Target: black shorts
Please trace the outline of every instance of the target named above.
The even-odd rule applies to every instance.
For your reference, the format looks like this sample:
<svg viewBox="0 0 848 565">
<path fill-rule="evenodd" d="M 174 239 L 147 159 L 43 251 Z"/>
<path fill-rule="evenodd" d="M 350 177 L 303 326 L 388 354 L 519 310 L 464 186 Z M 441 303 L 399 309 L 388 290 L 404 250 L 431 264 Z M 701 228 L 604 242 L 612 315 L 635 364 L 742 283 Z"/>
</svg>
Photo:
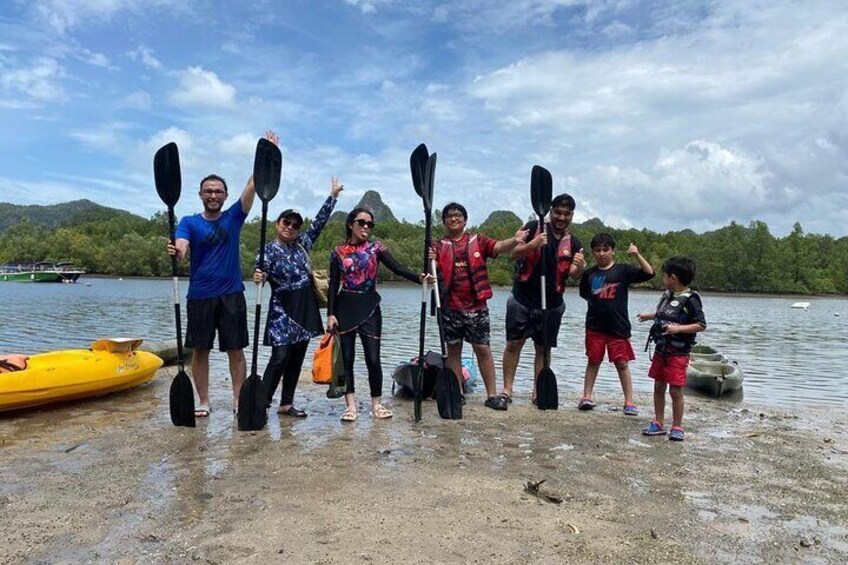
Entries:
<svg viewBox="0 0 848 565">
<path fill-rule="evenodd" d="M 543 345 L 543 319 L 547 318 L 547 343 L 549 347 L 557 347 L 557 337 L 565 310 L 565 303 L 561 304 L 559 308 L 548 309 L 544 312 L 540 309 L 530 309 L 518 302 L 511 293 L 507 301 L 506 316 L 506 341 L 517 341 L 530 337 L 535 343 Z"/>
<path fill-rule="evenodd" d="M 467 312 L 446 310 L 442 312 L 445 343 L 453 345 L 460 344 L 464 340 L 472 344 L 490 345 L 490 320 L 488 308 L 483 310 Z"/>
<path fill-rule="evenodd" d="M 216 331 L 218 336 L 219 351 L 226 351 L 242 349 L 248 346 L 247 310 L 245 298 L 243 293 L 239 292 L 223 296 L 200 299 L 188 299 L 187 304 L 187 314 L 188 318 L 185 343 L 185 347 L 206 350 L 212 350 Z"/>
</svg>

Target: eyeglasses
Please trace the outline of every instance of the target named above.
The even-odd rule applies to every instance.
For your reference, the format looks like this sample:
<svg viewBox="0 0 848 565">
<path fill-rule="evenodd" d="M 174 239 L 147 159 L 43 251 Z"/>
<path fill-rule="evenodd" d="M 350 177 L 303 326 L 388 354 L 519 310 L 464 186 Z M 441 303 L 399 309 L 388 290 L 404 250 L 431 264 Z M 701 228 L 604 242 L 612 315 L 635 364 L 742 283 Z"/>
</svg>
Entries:
<svg viewBox="0 0 848 565">
<path fill-rule="evenodd" d="M 218 196 L 226 194 L 226 191 L 218 189 L 204 189 L 203 191 L 202 189 L 202 194 L 206 196 Z"/>
<path fill-rule="evenodd" d="M 289 218 L 285 218 L 280 221 L 282 222 L 284 226 L 292 228 L 294 230 L 298 230 L 301 228 L 302 224 L 298 222 L 287 219 Z"/>
<path fill-rule="evenodd" d="M 362 228 L 374 229 L 375 224 L 373 221 L 370 221 L 359 218 L 354 220 L 355 223 Z"/>
<path fill-rule="evenodd" d="M 463 219 L 464 217 L 462 213 L 460 212 L 456 212 L 452 213 L 448 213 L 445 217 L 447 219 Z"/>
</svg>

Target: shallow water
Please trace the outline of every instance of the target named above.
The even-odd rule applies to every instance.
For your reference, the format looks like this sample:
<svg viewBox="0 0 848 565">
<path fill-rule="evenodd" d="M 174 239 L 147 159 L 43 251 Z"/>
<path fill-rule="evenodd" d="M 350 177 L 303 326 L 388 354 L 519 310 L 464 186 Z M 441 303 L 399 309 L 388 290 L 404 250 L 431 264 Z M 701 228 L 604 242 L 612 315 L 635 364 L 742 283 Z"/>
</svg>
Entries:
<svg viewBox="0 0 848 565">
<path fill-rule="evenodd" d="M 703 296 L 709 328 L 699 339 L 738 361 L 745 374 L 744 394 L 735 396 L 729 401 L 787 408 L 845 408 L 848 404 L 848 347 L 848 300 L 841 298 L 802 298 L 810 304 L 808 311 L 789 308 L 799 297 L 710 295 Z M 52 284 L 0 283 L 0 351 L 39 352 L 56 349 L 87 347 L 95 338 L 106 336 L 139 336 L 151 339 L 169 339 L 174 335 L 171 281 L 157 280 L 83 278 L 76 285 Z M 411 285 L 382 286 L 384 326 L 383 353 L 385 394 L 391 391 L 390 373 L 397 364 L 418 354 L 420 291 Z M 577 296 L 576 289 L 569 288 L 566 296 L 567 310 L 552 363 L 565 403 L 579 397 L 585 361 L 583 349 L 583 323 L 586 303 Z M 634 328 L 632 342 L 638 357 L 631 367 L 637 392 L 650 393 L 652 384 L 646 376 L 649 360 L 643 350 L 648 327 L 635 321 L 637 311 L 652 310 L 660 294 L 652 292 L 633 292 L 630 297 L 630 313 Z M 497 379 L 501 383 L 500 364 L 504 340 L 503 320 L 508 289 L 496 289 L 490 304 L 492 324 L 492 349 L 498 366 Z M 217 408 L 229 409 L 229 381 L 224 354 L 213 354 L 212 394 Z M 622 400 L 615 369 L 604 364 L 597 383 L 598 400 L 616 407 Z M 532 380 L 532 352 L 528 345 L 520 362 L 515 388 L 520 392 L 529 393 Z M 439 350 L 434 318 L 427 318 L 427 349 Z M 258 362 L 260 374 L 268 358 L 268 349 L 260 346 Z M 256 295 L 251 284 L 246 294 L 251 318 Z M 359 387 L 367 386 L 362 362 L 356 368 Z M 324 409 L 331 413 L 342 405 L 340 400 Z M 218 433 L 231 434 L 230 426 L 223 426 Z M 181 294 L 185 293 L 187 281 L 181 281 Z M 252 351 L 246 350 L 249 365 Z"/>
</svg>

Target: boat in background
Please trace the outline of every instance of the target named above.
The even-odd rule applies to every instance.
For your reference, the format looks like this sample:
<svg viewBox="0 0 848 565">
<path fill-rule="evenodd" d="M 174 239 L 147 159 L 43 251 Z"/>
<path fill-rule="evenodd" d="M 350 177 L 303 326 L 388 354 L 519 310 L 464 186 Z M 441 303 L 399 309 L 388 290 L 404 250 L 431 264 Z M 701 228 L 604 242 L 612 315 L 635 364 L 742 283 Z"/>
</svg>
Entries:
<svg viewBox="0 0 848 565">
<path fill-rule="evenodd" d="M 89 349 L 72 349 L 32 355 L 26 358 L 26 368 L 9 372 L 0 372 L 0 412 L 97 396 L 130 388 L 148 382 L 163 364 L 162 359 L 153 353 L 137 350 L 144 340 L 132 338 L 97 339 Z"/>
<path fill-rule="evenodd" d="M 797 302 L 790 305 L 790 308 L 807 310 L 811 304 L 810 302 Z"/>
<path fill-rule="evenodd" d="M 86 271 L 77 267 L 70 261 L 51 262 L 46 260 L 31 264 L 12 264 L 0 266 L 0 281 L 11 282 L 52 282 L 75 283 Z"/>
<path fill-rule="evenodd" d="M 690 354 L 690 362 L 687 371 L 687 379 L 686 386 L 718 398 L 725 394 L 742 388 L 744 376 L 741 369 L 736 361 L 731 360 L 714 348 L 703 345 L 696 345 Z"/>
</svg>

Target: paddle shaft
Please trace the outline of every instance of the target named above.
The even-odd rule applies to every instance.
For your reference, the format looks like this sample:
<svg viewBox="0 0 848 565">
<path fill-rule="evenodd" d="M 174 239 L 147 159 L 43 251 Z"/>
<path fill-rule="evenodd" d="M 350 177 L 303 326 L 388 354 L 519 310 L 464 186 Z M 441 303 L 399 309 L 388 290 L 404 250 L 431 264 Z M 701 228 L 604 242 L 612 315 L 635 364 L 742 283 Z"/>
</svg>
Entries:
<svg viewBox="0 0 848 565">
<path fill-rule="evenodd" d="M 252 358 L 251 365 L 251 377 L 258 374 L 258 344 L 259 337 L 261 314 L 261 304 L 263 283 L 257 285 L 255 311 Z M 266 240 L 268 202 L 262 200 L 262 207 L 260 233 L 259 257 L 258 264 L 264 271 L 264 252 Z"/>
<path fill-rule="evenodd" d="M 443 319 L 440 292 L 437 275 L 437 267 L 436 260 L 432 258 L 430 266 L 432 275 L 436 279 L 434 285 L 437 322 L 439 332 L 441 352 L 443 363 L 446 366 L 445 360 L 447 359 L 446 347 L 444 338 Z"/>
<path fill-rule="evenodd" d="M 540 278 L 541 284 L 541 298 L 542 320 L 543 356 L 543 369 L 549 368 L 550 354 L 548 344 L 548 328 L 547 319 L 546 296 L 546 274 L 547 262 L 546 257 L 547 251 L 547 243 L 541 250 L 541 266 L 540 264 L 541 274 Z M 539 220 L 541 227 L 541 233 L 546 233 L 546 225 L 544 216 L 540 216 Z"/>
<path fill-rule="evenodd" d="M 184 372 L 184 355 L 181 324 L 181 315 L 179 291 L 179 284 L 177 260 L 175 254 L 171 259 L 173 287 L 173 298 L 176 324 L 177 346 L 177 359 L 179 372 Z M 175 245 L 175 215 L 173 206 L 168 206 L 169 232 L 171 245 Z"/>
</svg>

